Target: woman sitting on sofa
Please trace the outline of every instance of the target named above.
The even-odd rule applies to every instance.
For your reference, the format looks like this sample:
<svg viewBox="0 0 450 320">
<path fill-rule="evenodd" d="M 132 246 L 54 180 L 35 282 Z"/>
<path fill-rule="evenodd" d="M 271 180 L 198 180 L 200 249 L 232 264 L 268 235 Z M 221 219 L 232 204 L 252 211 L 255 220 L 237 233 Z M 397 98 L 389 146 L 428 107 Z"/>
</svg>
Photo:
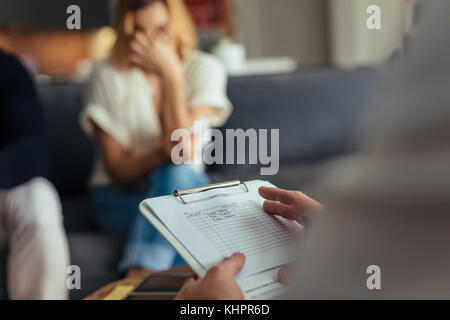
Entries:
<svg viewBox="0 0 450 320">
<path fill-rule="evenodd" d="M 182 0 L 118 0 L 116 20 L 117 41 L 111 56 L 96 65 L 87 88 L 86 106 L 82 116 L 82 126 L 94 138 L 100 155 L 93 177 L 95 216 L 101 227 L 108 232 L 126 233 L 128 238 L 123 257 L 119 267 L 119 271 L 127 271 L 130 276 L 149 271 L 158 271 L 184 263 L 170 246 L 138 212 L 138 205 L 144 198 L 171 194 L 175 189 L 192 187 L 207 184 L 209 180 L 201 167 L 190 165 L 175 166 L 171 162 L 171 153 L 174 142 L 170 142 L 172 132 L 179 128 L 191 129 L 197 120 L 208 126 L 221 126 L 231 113 L 231 105 L 226 95 L 226 74 L 221 64 L 212 57 L 196 50 L 197 41 L 195 28 Z M 202 138 L 192 136 L 191 140 Z"/>
</svg>

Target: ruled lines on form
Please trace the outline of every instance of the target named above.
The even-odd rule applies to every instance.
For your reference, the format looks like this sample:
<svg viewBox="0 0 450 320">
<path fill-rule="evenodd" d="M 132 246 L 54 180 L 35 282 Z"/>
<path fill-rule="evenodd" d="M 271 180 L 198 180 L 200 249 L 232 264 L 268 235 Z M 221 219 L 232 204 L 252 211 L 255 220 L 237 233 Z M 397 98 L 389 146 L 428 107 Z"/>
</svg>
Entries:
<svg viewBox="0 0 450 320">
<path fill-rule="evenodd" d="M 291 243 L 296 240 L 300 230 L 300 226 L 295 223 L 288 223 L 282 219 L 271 217 L 263 211 L 261 205 L 256 201 L 250 201 L 243 203 L 233 203 L 226 205 L 184 214 L 187 218 L 214 246 L 225 258 L 236 252 L 242 252 L 248 257 L 278 247 Z"/>
</svg>

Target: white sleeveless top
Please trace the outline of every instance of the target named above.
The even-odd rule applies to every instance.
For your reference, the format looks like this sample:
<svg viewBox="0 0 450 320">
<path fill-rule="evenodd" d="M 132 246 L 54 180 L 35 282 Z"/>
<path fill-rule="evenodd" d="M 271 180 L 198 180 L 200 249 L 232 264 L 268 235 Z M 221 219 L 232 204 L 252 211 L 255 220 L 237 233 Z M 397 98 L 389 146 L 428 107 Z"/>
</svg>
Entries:
<svg viewBox="0 0 450 320">
<path fill-rule="evenodd" d="M 97 63 L 88 82 L 85 100 L 85 107 L 81 116 L 81 125 L 88 135 L 92 136 L 93 130 L 91 121 L 95 122 L 104 131 L 130 152 L 138 154 L 149 150 L 160 139 L 162 132 L 160 121 L 154 107 L 153 88 L 148 82 L 140 69 L 134 68 L 119 71 L 113 64 L 110 57 Z M 232 106 L 226 94 L 227 76 L 225 69 L 216 58 L 208 54 L 197 51 L 184 66 L 187 104 L 191 108 L 208 105 L 213 107 L 215 111 L 209 119 L 209 126 L 218 127 L 225 123 L 232 111 Z M 98 157 L 91 183 L 92 186 L 108 185 L 111 183 L 100 158 Z"/>
</svg>

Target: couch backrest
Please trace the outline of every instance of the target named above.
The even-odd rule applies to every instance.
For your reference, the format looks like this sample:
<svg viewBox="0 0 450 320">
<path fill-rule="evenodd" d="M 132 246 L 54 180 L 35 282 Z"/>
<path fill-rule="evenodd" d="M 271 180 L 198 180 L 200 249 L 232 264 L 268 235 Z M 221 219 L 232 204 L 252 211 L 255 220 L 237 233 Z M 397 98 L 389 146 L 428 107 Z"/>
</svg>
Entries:
<svg viewBox="0 0 450 320">
<path fill-rule="evenodd" d="M 376 75 L 375 70 L 359 70 L 348 72 L 325 68 L 321 69 L 313 68 L 289 74 L 243 77 L 234 77 L 229 80 L 228 94 L 234 106 L 234 112 L 227 124 L 221 129 L 280 129 L 280 163 L 316 161 L 351 150 L 354 145 L 354 138 L 358 120 L 364 112 L 369 101 Z M 40 83 L 38 87 L 49 119 L 51 139 L 51 180 L 62 194 L 75 194 L 84 192 L 93 166 L 94 154 L 92 143 L 80 128 L 78 118 L 82 107 L 84 84 L 68 82 Z M 249 170 L 249 166 L 215 166 L 212 170 Z"/>
<path fill-rule="evenodd" d="M 320 161 L 353 150 L 356 144 L 355 138 L 361 118 L 365 113 L 371 97 L 377 75 L 377 71 L 370 69 L 362 69 L 349 72 L 328 68 L 311 68 L 288 74 L 232 78 L 229 84 L 229 96 L 235 107 L 235 111 L 224 128 L 261 129 L 280 129 L 280 164 Z M 252 166 L 215 166 L 219 170 L 244 172 L 259 170 L 260 165 Z"/>
<path fill-rule="evenodd" d="M 89 138 L 85 135 L 80 126 L 78 120 L 83 104 L 83 98 L 84 84 L 72 82 L 46 82 L 38 84 L 38 88 L 48 118 L 50 134 L 50 179 L 62 195 L 74 195 L 83 193 L 86 189 L 87 184 L 92 170 L 94 159 L 94 151 L 93 146 Z"/>
</svg>

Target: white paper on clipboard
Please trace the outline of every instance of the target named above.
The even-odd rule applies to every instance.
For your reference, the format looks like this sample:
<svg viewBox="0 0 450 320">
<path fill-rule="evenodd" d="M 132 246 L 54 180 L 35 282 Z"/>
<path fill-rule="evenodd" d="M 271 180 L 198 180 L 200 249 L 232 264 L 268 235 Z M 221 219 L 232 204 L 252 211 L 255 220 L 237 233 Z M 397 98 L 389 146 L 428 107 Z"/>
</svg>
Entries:
<svg viewBox="0 0 450 320">
<path fill-rule="evenodd" d="M 303 229 L 298 223 L 281 218 L 268 216 L 262 209 L 263 200 L 257 192 L 260 186 L 274 187 L 269 182 L 257 180 L 245 183 L 244 193 L 242 184 L 225 188 L 212 188 L 202 193 L 190 193 L 182 197 L 168 196 L 144 200 L 140 205 L 141 212 L 168 241 L 199 277 L 203 277 L 209 268 L 219 263 L 225 258 L 236 252 L 243 252 L 246 256 L 246 266 L 236 278 L 247 299 L 271 299 L 281 295 L 285 288 L 277 280 L 277 272 L 279 267 L 293 260 L 293 250 Z"/>
</svg>

